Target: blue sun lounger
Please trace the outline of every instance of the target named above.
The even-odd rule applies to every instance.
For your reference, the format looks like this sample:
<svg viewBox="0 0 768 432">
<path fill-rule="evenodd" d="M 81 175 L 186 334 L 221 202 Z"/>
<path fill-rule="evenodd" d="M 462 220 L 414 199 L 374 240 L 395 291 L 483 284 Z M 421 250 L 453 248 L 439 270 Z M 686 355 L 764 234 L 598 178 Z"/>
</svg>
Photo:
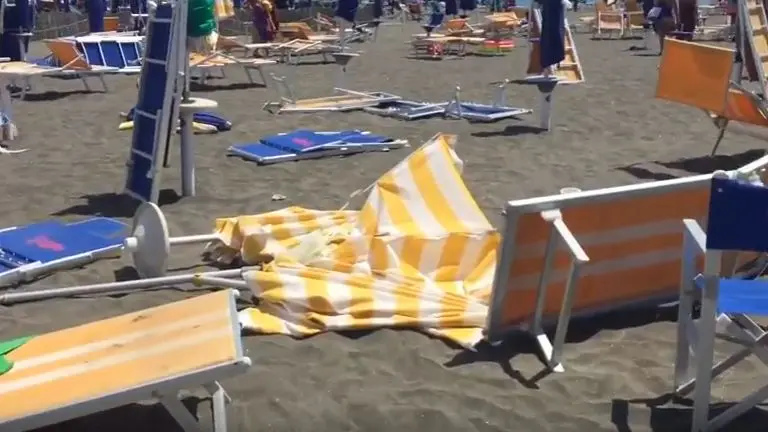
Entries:
<svg viewBox="0 0 768 432">
<path fill-rule="evenodd" d="M 10 285 L 30 280 L 55 270 L 80 266 L 101 258 L 116 256 L 121 251 L 123 241 L 128 230 L 126 225 L 116 220 L 108 218 L 94 218 L 69 224 L 52 221 L 36 223 L 0 231 L 0 286 Z"/>
<path fill-rule="evenodd" d="M 505 88 L 509 81 L 505 81 L 496 83 L 497 89 L 493 103 L 489 104 L 462 101 L 460 98 L 460 87 L 455 87 L 454 97 L 447 105 L 445 109 L 445 115 L 449 117 L 465 119 L 474 122 L 494 122 L 519 116 L 525 114 L 529 114 L 533 112 L 531 109 L 506 106 Z"/>
<path fill-rule="evenodd" d="M 386 136 L 374 135 L 363 131 L 353 130 L 330 132 L 322 132 L 307 130 L 298 130 L 293 132 L 266 137 L 255 143 L 238 144 L 229 148 L 229 153 L 260 164 L 271 164 L 289 161 L 347 155 L 364 152 L 375 151 L 387 151 L 391 149 L 402 147 L 408 143 L 403 140 L 395 140 Z"/>
<path fill-rule="evenodd" d="M 393 101 L 380 104 L 374 107 L 369 107 L 363 108 L 364 111 L 372 114 L 409 121 L 427 118 L 445 114 L 445 109 L 448 103 L 438 103 L 420 102 L 400 99 L 402 100 Z"/>
<path fill-rule="evenodd" d="M 118 73 L 132 74 L 141 72 L 141 65 L 140 38 L 136 37 L 124 37 L 107 38 L 99 36 L 84 36 L 76 39 L 79 49 L 82 51 L 87 62 L 92 65 L 105 66 L 116 68 Z"/>
</svg>

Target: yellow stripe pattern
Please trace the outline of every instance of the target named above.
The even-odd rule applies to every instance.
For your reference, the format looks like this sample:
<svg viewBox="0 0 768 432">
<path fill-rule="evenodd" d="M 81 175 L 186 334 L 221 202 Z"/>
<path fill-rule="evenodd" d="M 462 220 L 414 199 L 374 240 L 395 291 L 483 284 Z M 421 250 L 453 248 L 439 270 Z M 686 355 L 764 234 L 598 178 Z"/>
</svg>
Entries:
<svg viewBox="0 0 768 432">
<path fill-rule="evenodd" d="M 263 270 L 247 272 L 245 279 L 260 301 L 259 306 L 242 311 L 240 316 L 243 327 L 253 332 L 304 337 L 326 331 L 396 327 L 416 328 L 470 348 L 480 340 L 488 311 L 487 300 L 491 288 L 500 236 L 487 220 L 461 179 L 462 163 L 454 151 L 455 136 L 437 135 L 378 180 L 372 188 L 360 211 L 320 211 L 293 207 L 264 214 L 216 220 L 215 230 L 222 240 L 211 249 L 218 259 L 225 261 L 240 257 L 248 264 L 272 260 Z"/>
</svg>

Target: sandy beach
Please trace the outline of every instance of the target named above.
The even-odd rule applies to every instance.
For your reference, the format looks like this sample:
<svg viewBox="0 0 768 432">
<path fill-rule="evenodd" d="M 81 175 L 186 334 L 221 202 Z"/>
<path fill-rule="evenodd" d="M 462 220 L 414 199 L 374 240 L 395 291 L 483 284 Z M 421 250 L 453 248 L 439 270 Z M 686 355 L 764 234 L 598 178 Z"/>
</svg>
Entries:
<svg viewBox="0 0 768 432">
<path fill-rule="evenodd" d="M 591 40 L 587 33 L 574 35 L 587 82 L 555 90 L 552 132 L 538 133 L 536 115 L 489 125 L 442 119 L 404 122 L 359 112 L 340 114 L 286 114 L 274 116 L 260 110 L 264 102 L 276 99 L 275 89 L 247 85 L 242 71 L 232 70 L 225 79 L 211 80 L 206 87 L 193 86 L 194 94 L 218 101 L 220 113 L 234 123 L 232 131 L 196 137 L 197 197 L 180 199 L 178 145 L 164 176 L 161 203 L 173 235 L 209 233 L 215 217 L 255 214 L 292 205 L 321 209 L 339 209 L 353 191 L 369 184 L 438 131 L 459 135 L 458 154 L 465 163 L 464 179 L 491 223 L 500 228 L 503 204 L 511 199 L 555 193 L 567 185 L 588 189 L 679 177 L 738 167 L 764 154 L 766 133 L 736 126 L 729 130 L 717 157 L 708 157 L 717 131 L 701 111 L 653 99 L 659 58 L 655 51 L 629 51 L 639 40 Z M 243 338 L 254 364 L 247 375 L 223 383 L 232 397 L 230 431 L 495 431 L 688 431 L 690 412 L 686 401 L 655 407 L 671 389 L 675 335 L 674 310 L 642 310 L 574 321 L 565 353 L 566 374 L 547 375 L 527 338 L 511 338 L 499 347 L 483 347 L 476 353 L 465 352 L 415 331 L 381 330 L 367 333 L 325 334 L 301 341 L 282 336 L 252 336 Z M 70 221 L 100 214 L 129 222 L 137 206 L 121 197 L 131 133 L 118 131 L 119 114 L 136 103 L 136 77 L 109 76 L 110 93 L 84 93 L 79 80 L 37 79 L 28 100 L 13 103 L 20 136 L 10 147 L 31 149 L 24 154 L 0 156 L 3 173 L 0 226 L 12 226 L 55 218 Z M 524 77 L 528 51 L 522 38 L 516 49 L 502 57 L 466 57 L 458 60 L 424 61 L 407 59 L 409 35 L 422 31 L 416 23 L 382 27 L 377 42 L 358 46 L 364 53 L 350 65 L 346 83 L 350 89 L 386 91 L 417 100 L 446 101 L 458 84 L 465 99 L 490 102 L 494 81 Z M 356 128 L 409 140 L 413 147 L 389 152 L 261 166 L 225 155 L 228 146 L 303 127 L 326 131 Z M 111 297 L 53 300 L 0 308 L 0 340 L 50 331 L 174 301 L 197 293 L 166 290 Z M 177 426 L 160 406 L 132 405 L 43 429 L 47 431 L 177 431 Z M 29 288 L 68 286 L 136 277 L 127 259 L 100 261 L 78 270 L 60 272 L 32 284 Z M 266 71 L 290 77 L 300 98 L 329 95 L 336 76 L 336 66 L 307 62 L 298 67 L 277 64 Z M 714 384 L 715 397 L 727 401 L 739 400 L 766 372 L 749 362 Z M 182 246 L 173 248 L 170 267 L 181 273 L 200 267 L 199 246 Z M 537 89 L 511 84 L 507 90 L 509 104 L 539 110 Z M 766 414 L 756 411 L 731 424 L 727 431 L 765 430 Z M 201 418 L 211 417 L 209 405 L 190 392 L 189 405 Z M 273 193 L 287 196 L 285 201 L 271 201 Z M 44 47 L 34 46 L 33 53 L 44 54 Z"/>
</svg>

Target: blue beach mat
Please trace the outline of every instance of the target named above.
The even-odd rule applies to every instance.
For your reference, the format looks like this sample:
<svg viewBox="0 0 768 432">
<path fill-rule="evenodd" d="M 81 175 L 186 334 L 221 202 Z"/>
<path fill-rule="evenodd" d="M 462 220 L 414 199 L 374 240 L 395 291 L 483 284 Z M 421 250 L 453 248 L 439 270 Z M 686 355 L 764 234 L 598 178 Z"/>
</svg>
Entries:
<svg viewBox="0 0 768 432">
<path fill-rule="evenodd" d="M 289 161 L 347 155 L 364 152 L 379 151 L 384 151 L 405 146 L 407 141 L 393 139 L 387 136 L 375 135 L 365 131 L 354 130 L 323 132 L 302 129 L 291 132 L 264 137 L 255 143 L 247 143 L 234 145 L 229 148 L 229 154 L 262 164 L 271 164 Z"/>
</svg>

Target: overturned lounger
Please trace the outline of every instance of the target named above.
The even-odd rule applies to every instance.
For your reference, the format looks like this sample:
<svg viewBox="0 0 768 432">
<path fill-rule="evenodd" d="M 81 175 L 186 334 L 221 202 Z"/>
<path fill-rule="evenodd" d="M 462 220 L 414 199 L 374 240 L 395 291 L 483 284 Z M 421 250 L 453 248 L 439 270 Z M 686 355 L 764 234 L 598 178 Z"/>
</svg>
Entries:
<svg viewBox="0 0 768 432">
<path fill-rule="evenodd" d="M 157 399 L 186 432 L 203 430 L 198 421 L 179 400 L 179 390 L 203 386 L 212 396 L 214 424 L 217 432 L 226 432 L 226 404 L 229 398 L 217 381 L 244 373 L 252 362 L 244 356 L 235 304 L 236 291 L 225 290 L 214 293 L 34 337 L 6 355 L 5 359 L 12 368 L 0 376 L 0 400 L 14 402 L 0 404 L 0 431 L 15 431 L 30 430 L 147 399 Z"/>
<path fill-rule="evenodd" d="M 401 99 L 399 100 L 387 102 L 371 107 L 367 107 L 363 109 L 366 112 L 386 117 L 390 117 L 408 121 L 421 119 L 444 114 L 447 103 L 438 103 L 420 102 Z"/>
<path fill-rule="evenodd" d="M 271 76 L 276 85 L 280 99 L 280 102 L 268 102 L 264 104 L 263 109 L 274 114 L 285 112 L 308 112 L 331 111 L 341 112 L 361 109 L 400 99 L 400 97 L 389 93 L 381 92 L 360 92 L 344 89 L 334 89 L 338 94 L 333 96 L 309 99 L 296 99 L 291 89 L 288 85 L 284 77 Z"/>
<path fill-rule="evenodd" d="M 0 270 L 0 286 L 24 282 L 57 270 L 81 266 L 101 258 L 115 257 L 119 255 L 125 235 L 128 230 L 126 225 L 114 219 L 98 217 L 65 225 L 55 221 L 46 221 L 0 231 Z"/>
<path fill-rule="evenodd" d="M 525 114 L 529 114 L 533 111 L 525 108 L 511 107 L 506 105 L 505 90 L 508 81 L 506 80 L 497 84 L 497 91 L 493 103 L 489 104 L 462 101 L 460 98 L 460 87 L 457 86 L 452 101 L 448 103 L 445 109 L 445 115 L 451 117 L 464 119 L 475 122 L 494 122 L 519 116 Z"/>
</svg>

